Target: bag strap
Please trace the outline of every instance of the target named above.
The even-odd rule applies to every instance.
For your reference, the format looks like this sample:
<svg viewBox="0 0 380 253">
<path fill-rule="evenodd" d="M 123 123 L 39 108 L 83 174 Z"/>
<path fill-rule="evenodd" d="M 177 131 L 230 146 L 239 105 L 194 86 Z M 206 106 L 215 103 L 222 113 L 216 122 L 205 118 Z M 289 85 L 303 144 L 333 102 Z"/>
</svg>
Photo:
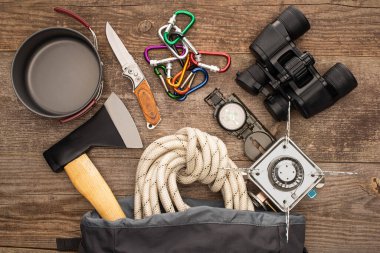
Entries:
<svg viewBox="0 0 380 253">
<path fill-rule="evenodd" d="M 60 251 L 78 251 L 80 243 L 82 238 L 80 237 L 75 237 L 73 238 L 56 238 L 56 242 L 57 250 Z"/>
</svg>

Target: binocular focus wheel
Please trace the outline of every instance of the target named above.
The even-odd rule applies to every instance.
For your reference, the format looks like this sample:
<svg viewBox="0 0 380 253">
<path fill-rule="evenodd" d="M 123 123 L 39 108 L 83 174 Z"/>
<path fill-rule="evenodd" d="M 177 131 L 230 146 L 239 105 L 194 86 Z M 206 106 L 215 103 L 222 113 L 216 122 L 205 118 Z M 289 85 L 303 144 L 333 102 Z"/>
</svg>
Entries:
<svg viewBox="0 0 380 253">
<path fill-rule="evenodd" d="M 282 12 L 278 18 L 278 19 L 285 27 L 289 35 L 292 40 L 295 40 L 301 36 L 305 33 L 310 29 L 310 24 L 308 20 L 302 12 L 293 6 L 290 6 Z"/>
</svg>

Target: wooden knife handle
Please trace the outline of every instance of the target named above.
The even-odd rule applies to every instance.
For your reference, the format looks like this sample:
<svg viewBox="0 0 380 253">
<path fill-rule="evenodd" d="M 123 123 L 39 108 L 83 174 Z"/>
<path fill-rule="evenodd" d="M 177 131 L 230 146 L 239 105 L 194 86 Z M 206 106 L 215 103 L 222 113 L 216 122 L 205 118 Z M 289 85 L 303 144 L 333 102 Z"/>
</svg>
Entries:
<svg viewBox="0 0 380 253">
<path fill-rule="evenodd" d="M 64 168 L 71 181 L 74 186 L 93 206 L 102 218 L 108 221 L 114 221 L 126 217 L 115 197 L 107 184 L 95 166 L 86 154 L 83 154 L 71 162 L 67 164 Z"/>
<path fill-rule="evenodd" d="M 158 107 L 157 106 L 155 99 L 148 83 L 146 79 L 144 79 L 138 86 L 134 91 L 139 103 L 145 118 L 148 124 L 148 128 L 152 129 L 159 123 L 161 119 Z"/>
</svg>

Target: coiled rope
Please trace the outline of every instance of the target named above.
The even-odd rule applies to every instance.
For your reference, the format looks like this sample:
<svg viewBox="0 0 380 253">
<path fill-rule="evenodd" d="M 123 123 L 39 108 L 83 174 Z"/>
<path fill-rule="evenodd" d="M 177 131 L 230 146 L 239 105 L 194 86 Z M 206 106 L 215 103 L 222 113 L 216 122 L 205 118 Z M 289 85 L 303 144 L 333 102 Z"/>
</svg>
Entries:
<svg viewBox="0 0 380 253">
<path fill-rule="evenodd" d="M 247 188 L 241 173 L 232 169 L 238 168 L 228 156 L 227 150 L 225 145 L 219 138 L 210 135 L 197 129 L 187 127 L 179 130 L 176 134 L 160 138 L 149 145 L 143 153 L 140 159 L 137 170 L 136 177 L 134 212 L 135 219 L 139 219 L 161 213 L 160 202 L 165 212 L 170 212 L 183 211 L 189 208 L 180 195 L 177 184 L 177 181 L 182 184 L 190 184 L 197 181 L 208 185 L 212 192 L 217 192 L 221 191 L 226 208 L 244 210 L 254 210 L 254 207 L 247 193 Z M 227 170 L 222 168 L 229 168 L 233 170 Z"/>
</svg>

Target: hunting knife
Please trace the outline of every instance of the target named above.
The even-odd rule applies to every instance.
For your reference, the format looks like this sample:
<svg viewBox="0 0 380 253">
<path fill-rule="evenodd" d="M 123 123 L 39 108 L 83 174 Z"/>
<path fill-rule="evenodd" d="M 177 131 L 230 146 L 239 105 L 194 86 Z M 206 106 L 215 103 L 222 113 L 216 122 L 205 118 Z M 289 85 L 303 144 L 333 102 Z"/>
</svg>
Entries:
<svg viewBox="0 0 380 253">
<path fill-rule="evenodd" d="M 106 24 L 106 35 L 109 43 L 122 68 L 124 76 L 131 80 L 133 87 L 133 91 L 137 98 L 141 109 L 146 120 L 148 129 L 153 129 L 157 126 L 161 119 L 161 117 L 154 96 L 146 79 L 144 75 L 139 67 L 131 55 L 128 51 L 119 37 L 108 22 Z"/>
</svg>

